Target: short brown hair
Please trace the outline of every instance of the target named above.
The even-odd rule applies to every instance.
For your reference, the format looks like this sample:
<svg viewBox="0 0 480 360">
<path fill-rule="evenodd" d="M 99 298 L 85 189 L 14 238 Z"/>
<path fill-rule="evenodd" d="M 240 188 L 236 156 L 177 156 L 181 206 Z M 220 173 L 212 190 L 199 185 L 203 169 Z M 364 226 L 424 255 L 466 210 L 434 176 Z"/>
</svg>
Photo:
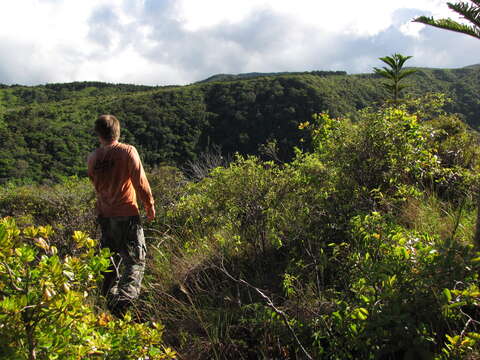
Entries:
<svg viewBox="0 0 480 360">
<path fill-rule="evenodd" d="M 97 134 L 101 137 L 106 140 L 118 140 L 120 136 L 120 124 L 118 119 L 113 115 L 100 115 L 98 119 L 96 120 L 94 129 Z"/>
</svg>

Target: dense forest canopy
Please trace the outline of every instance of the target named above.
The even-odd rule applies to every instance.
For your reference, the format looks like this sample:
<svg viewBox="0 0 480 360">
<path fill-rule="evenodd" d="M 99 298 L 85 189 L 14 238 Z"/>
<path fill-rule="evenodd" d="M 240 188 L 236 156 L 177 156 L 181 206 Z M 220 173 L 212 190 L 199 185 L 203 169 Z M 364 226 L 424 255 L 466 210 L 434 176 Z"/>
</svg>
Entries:
<svg viewBox="0 0 480 360">
<path fill-rule="evenodd" d="M 196 158 L 198 154 L 219 146 L 225 154 L 258 154 L 260 145 L 276 141 L 281 159 L 291 159 L 294 146 L 310 147 L 309 138 L 300 141 L 305 134 L 298 129 L 299 124 L 311 119 L 312 114 L 327 110 L 332 117 L 354 115 L 356 110 L 381 103 L 386 97 L 380 78 L 372 74 L 348 75 L 343 72 L 312 71 L 301 73 L 289 73 L 230 75 L 214 76 L 202 82 L 186 86 L 155 87 L 95 82 L 81 82 L 35 86 L 0 86 L 0 182 L 15 179 L 27 179 L 38 181 L 72 175 L 85 175 L 85 157 L 96 145 L 96 139 L 91 130 L 93 120 L 101 113 L 113 113 L 123 122 L 123 140 L 138 146 L 148 168 L 164 164 L 181 165 Z M 480 108 L 480 65 L 457 69 L 435 69 L 421 68 L 407 80 L 412 85 L 408 91 L 415 96 L 431 92 L 442 92 L 454 100 L 445 106 L 447 111 L 459 114 L 465 122 L 475 128 L 480 126 L 478 115 Z"/>
<path fill-rule="evenodd" d="M 54 354 L 67 360 L 97 355 L 105 359 L 171 358 L 204 359 L 256 358 L 349 360 L 362 359 L 478 359 L 480 328 L 478 320 L 480 252 L 474 238 L 479 175 L 479 129 L 478 65 L 462 69 L 419 69 L 401 81 L 404 92 L 394 97 L 383 79 L 375 74 L 352 75 L 322 72 L 217 76 L 189 86 L 156 87 L 88 82 L 39 86 L 3 86 L 1 90 L 0 144 L 0 209 L 0 357 L 38 359 Z M 95 226 L 95 193 L 85 174 L 86 155 L 98 145 L 92 124 L 101 113 L 113 113 L 123 122 L 122 140 L 136 145 L 147 168 L 158 217 L 144 226 L 148 248 L 147 269 L 139 302 L 123 320 L 111 316 L 96 288 L 111 257 L 107 250 L 98 251 L 99 228 Z"/>
<path fill-rule="evenodd" d="M 474 240 L 479 158 L 478 135 L 455 115 L 442 110 L 445 98 L 437 94 L 411 98 L 401 104 L 389 102 L 353 112 L 348 116 L 333 117 L 323 111 L 296 126 L 304 138 L 310 137 L 309 151 L 296 150 L 291 161 L 263 160 L 255 156 L 236 155 L 229 164 L 208 169 L 201 155 L 195 162 L 200 170 L 194 179 L 175 167 L 165 165 L 150 169 L 148 176 L 155 199 L 157 218 L 144 226 L 148 248 L 147 268 L 139 302 L 123 320 L 111 316 L 96 288 L 109 261 L 110 252 L 98 251 L 99 228 L 95 226 L 95 195 L 88 178 L 68 177 L 54 184 L 34 183 L 0 185 L 0 359 L 47 359 L 53 353 L 64 359 L 88 358 L 95 354 L 104 359 L 175 358 L 177 353 L 189 360 L 246 358 L 351 360 L 410 359 L 468 360 L 478 358 L 480 327 L 478 322 L 480 253 Z M 200 130 L 219 124 L 210 134 L 213 140 L 231 135 L 232 122 L 222 123 L 224 114 L 236 114 L 261 114 L 272 129 L 290 118 L 293 126 L 294 112 L 283 111 L 303 100 L 303 109 L 311 105 L 305 80 L 316 82 L 314 77 L 287 77 L 209 84 L 163 91 L 157 90 L 119 96 L 95 103 L 83 97 L 86 113 L 73 106 L 77 100 L 23 106 L 25 117 L 16 117 L 17 130 L 30 126 L 36 133 L 22 139 L 39 148 L 24 155 L 25 164 L 13 163 L 12 170 L 30 171 L 28 160 L 33 155 L 39 177 L 45 162 L 68 172 L 78 154 L 79 165 L 92 137 L 90 117 L 101 109 L 109 109 L 129 120 L 125 139 L 136 141 L 148 161 L 159 161 L 165 153 L 175 159 L 195 155 L 195 145 L 207 141 Z M 261 131 L 237 117 L 235 125 L 252 138 Z M 70 133 L 84 127 L 84 143 L 70 139 Z M 41 127 L 58 132 L 61 138 L 52 143 Z M 162 130 L 155 138 L 149 133 L 152 128 Z M 57 162 L 61 155 L 72 163 Z"/>
<path fill-rule="evenodd" d="M 34 86 L 0 85 L 0 359 L 197 359 L 206 359 L 441 360 L 480 359 L 480 173 L 479 64 L 459 69 L 403 68 L 410 56 L 395 54 L 380 58 L 387 66 L 374 69 L 374 74 L 349 75 L 339 70 L 278 73 L 219 74 L 187 86 L 150 86 L 88 82 Z M 91 125 L 100 113 L 113 113 L 122 121 L 122 141 L 136 145 L 146 166 L 157 213 L 143 223 L 147 256 L 141 294 L 125 314 L 110 312 L 109 300 L 100 294 L 101 280 L 115 255 L 102 242 L 95 206 L 95 192 L 85 173 L 86 155 L 98 145 Z M 446 4 L 474 26 L 420 16 L 415 21 L 479 37 L 480 1 Z M 126 270 L 120 260 L 114 271 Z M 131 241 L 125 250 L 134 253 Z"/>
</svg>

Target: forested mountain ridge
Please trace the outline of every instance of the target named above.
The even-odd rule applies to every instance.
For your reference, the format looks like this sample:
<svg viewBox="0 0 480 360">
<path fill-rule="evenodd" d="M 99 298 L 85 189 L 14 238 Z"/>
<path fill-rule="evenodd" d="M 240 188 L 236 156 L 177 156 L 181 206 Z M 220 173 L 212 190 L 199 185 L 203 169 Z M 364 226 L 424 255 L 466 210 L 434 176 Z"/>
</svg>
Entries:
<svg viewBox="0 0 480 360">
<path fill-rule="evenodd" d="M 57 84 L 53 87 L 3 87 L 0 94 L 3 103 L 0 113 L 0 175 L 3 183 L 0 191 L 0 358 L 47 358 L 52 354 L 64 359 L 89 357 L 166 359 L 176 357 L 190 359 L 272 358 L 277 359 L 477 359 L 480 353 L 479 293 L 480 241 L 473 241 L 476 227 L 480 152 L 479 135 L 458 118 L 477 124 L 478 102 L 478 67 L 454 70 L 420 69 L 410 80 L 409 97 L 401 107 L 384 92 L 383 79 L 371 74 L 355 75 L 284 74 L 172 87 L 135 87 L 88 83 Z M 115 113 L 123 123 L 122 139 L 137 146 L 146 165 L 157 212 L 156 219 L 144 226 L 148 252 L 141 296 L 122 321 L 110 314 L 96 286 L 109 263 L 110 252 L 98 250 L 99 229 L 95 222 L 95 194 L 89 180 L 84 177 L 86 156 L 98 143 L 91 126 L 100 113 Z M 201 152 L 219 145 L 224 153 L 273 154 L 271 143 L 276 141 L 278 157 L 240 156 L 213 168 Z M 464 112 L 460 116 L 442 111 L 446 98 L 430 91 L 441 91 L 454 99 L 446 110 Z M 190 160 L 196 160 L 190 168 L 180 166 Z"/>
<path fill-rule="evenodd" d="M 157 87 L 89 82 L 32 86 L 0 86 L 0 178 L 3 182 L 13 179 L 31 179 L 36 181 L 74 174 L 85 175 L 85 157 L 97 145 L 91 129 L 93 120 L 101 113 L 114 113 L 123 123 L 123 140 L 135 144 L 139 149 L 147 166 L 155 166 L 161 163 L 180 164 L 195 159 L 198 154 L 217 144 L 226 153 L 257 153 L 260 145 L 270 141 L 276 141 L 282 158 L 288 159 L 304 134 L 298 128 L 298 124 L 310 120 L 313 113 L 327 111 L 334 117 L 352 114 L 358 109 L 383 102 L 386 96 L 381 79 L 374 74 L 346 75 L 342 73 L 327 75 L 323 72 L 271 75 L 210 81 L 184 86 Z M 466 122 L 475 128 L 479 126 L 480 100 L 480 67 L 474 66 L 460 69 L 421 69 L 409 79 L 411 93 L 443 92 L 453 99 L 446 110 L 460 114 Z M 304 145 L 308 147 L 308 138 Z"/>
<path fill-rule="evenodd" d="M 261 77 L 271 76 L 292 75 L 301 75 L 310 74 L 322 76 L 341 75 L 347 75 L 347 72 L 343 71 L 312 71 L 308 72 L 282 72 L 262 73 L 258 72 L 235 74 L 217 74 L 209 77 L 203 80 L 198 81 L 197 84 L 209 82 L 224 81 L 231 81 L 249 79 Z"/>
</svg>

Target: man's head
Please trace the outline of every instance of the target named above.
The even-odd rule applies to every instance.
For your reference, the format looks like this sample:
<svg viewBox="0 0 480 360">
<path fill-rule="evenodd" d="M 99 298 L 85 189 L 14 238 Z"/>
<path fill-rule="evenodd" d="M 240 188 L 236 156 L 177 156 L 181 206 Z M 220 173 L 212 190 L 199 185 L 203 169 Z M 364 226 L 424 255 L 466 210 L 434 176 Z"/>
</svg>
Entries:
<svg viewBox="0 0 480 360">
<path fill-rule="evenodd" d="M 101 115 L 95 122 L 95 127 L 94 127 L 96 134 L 106 141 L 114 141 L 119 139 L 120 135 L 120 124 L 118 120 L 115 116 L 111 115 Z"/>
</svg>

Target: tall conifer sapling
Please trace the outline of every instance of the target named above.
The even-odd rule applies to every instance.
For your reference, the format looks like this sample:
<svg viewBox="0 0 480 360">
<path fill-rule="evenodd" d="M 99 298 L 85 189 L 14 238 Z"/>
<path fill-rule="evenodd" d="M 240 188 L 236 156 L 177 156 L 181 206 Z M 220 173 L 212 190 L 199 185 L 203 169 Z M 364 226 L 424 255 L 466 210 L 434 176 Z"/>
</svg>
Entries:
<svg viewBox="0 0 480 360">
<path fill-rule="evenodd" d="M 394 54 L 391 56 L 389 56 L 378 58 L 388 65 L 381 68 L 374 68 L 374 72 L 388 80 L 384 85 L 389 92 L 394 103 L 398 103 L 402 90 L 409 86 L 401 83 L 402 80 L 416 71 L 415 69 L 403 69 L 403 66 L 407 60 L 413 56 L 404 56 L 400 54 Z"/>
</svg>

